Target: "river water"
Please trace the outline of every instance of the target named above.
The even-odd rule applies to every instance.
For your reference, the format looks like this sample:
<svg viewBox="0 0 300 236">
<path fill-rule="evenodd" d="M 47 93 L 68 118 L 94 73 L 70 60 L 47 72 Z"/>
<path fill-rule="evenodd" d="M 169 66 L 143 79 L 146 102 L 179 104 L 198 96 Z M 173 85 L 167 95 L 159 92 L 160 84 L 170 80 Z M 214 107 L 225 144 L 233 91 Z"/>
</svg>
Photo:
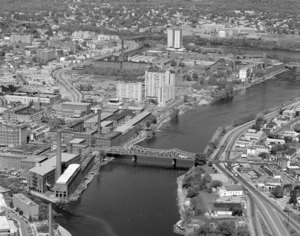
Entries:
<svg viewBox="0 0 300 236">
<path fill-rule="evenodd" d="M 97 175 L 79 200 L 69 205 L 69 210 L 56 220 L 74 236 L 111 236 L 115 235 L 122 236 L 168 236 L 173 235 L 172 226 L 179 218 L 176 201 L 176 178 L 185 172 L 186 168 L 171 169 L 171 163 L 165 162 L 157 163 L 152 159 L 140 161 L 135 165 L 127 158 L 116 160 L 102 168 L 99 175 Z M 208 106 L 199 108 L 184 115 L 178 119 L 170 122 L 157 132 L 155 137 L 142 143 L 143 146 L 158 148 L 171 148 L 175 147 L 192 152 L 202 152 L 217 127 L 229 124 L 237 119 L 283 103 L 290 99 L 300 95 L 300 72 L 292 70 L 279 75 L 276 78 L 254 86 L 237 94 L 231 101 L 221 102 Z"/>
</svg>

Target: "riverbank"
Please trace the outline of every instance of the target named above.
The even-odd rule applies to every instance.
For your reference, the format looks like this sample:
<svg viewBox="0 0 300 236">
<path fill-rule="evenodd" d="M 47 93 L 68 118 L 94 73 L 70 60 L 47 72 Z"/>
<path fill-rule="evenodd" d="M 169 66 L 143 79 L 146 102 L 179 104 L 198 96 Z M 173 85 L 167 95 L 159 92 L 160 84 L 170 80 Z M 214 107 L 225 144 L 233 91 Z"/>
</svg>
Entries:
<svg viewBox="0 0 300 236">
<path fill-rule="evenodd" d="M 79 199 L 84 190 L 88 187 L 89 183 L 93 180 L 94 176 L 99 172 L 100 167 L 105 165 L 115 159 L 113 157 L 109 157 L 111 158 L 108 158 L 104 161 L 102 162 L 98 159 L 95 160 L 95 164 L 91 169 L 87 175 L 84 180 L 78 187 L 74 193 L 72 195 L 69 200 L 71 201 L 75 201 Z"/>
</svg>

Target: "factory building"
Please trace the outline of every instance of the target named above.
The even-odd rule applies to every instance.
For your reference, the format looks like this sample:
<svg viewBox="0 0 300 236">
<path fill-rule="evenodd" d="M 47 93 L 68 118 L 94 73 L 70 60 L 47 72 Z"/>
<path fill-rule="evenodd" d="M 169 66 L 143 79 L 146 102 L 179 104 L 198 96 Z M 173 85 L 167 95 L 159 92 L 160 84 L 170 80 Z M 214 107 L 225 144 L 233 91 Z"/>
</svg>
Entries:
<svg viewBox="0 0 300 236">
<path fill-rule="evenodd" d="M 36 165 L 36 166 L 32 168 L 28 171 L 27 180 L 27 186 L 29 190 L 32 190 L 40 193 L 44 193 L 48 191 L 55 183 L 56 172 L 57 164 L 56 166 L 57 160 L 57 155 L 56 155 Z M 80 158 L 78 154 L 65 153 L 61 153 L 61 169 L 63 170 L 67 168 L 70 164 L 75 163 L 79 163 Z"/>
<path fill-rule="evenodd" d="M 87 115 L 91 113 L 91 110 L 92 104 L 88 103 L 76 102 L 65 102 L 61 104 L 61 110 L 57 112 L 59 113 L 57 114 L 67 117 L 81 117 L 85 115 Z"/>
<path fill-rule="evenodd" d="M 94 164 L 95 156 L 90 155 L 90 156 L 85 159 L 81 164 L 82 165 L 76 164 L 70 164 L 63 174 L 58 178 L 54 187 L 55 197 L 62 200 L 65 200 L 71 197 L 80 184 L 85 178 L 87 174 L 93 166 Z"/>
<path fill-rule="evenodd" d="M 0 145 L 5 146 L 16 146 L 24 144 L 27 142 L 27 126 L 23 124 L 5 123 L 0 123 Z"/>
<path fill-rule="evenodd" d="M 34 103 L 40 105 L 53 105 L 62 99 L 60 94 L 43 93 L 39 93 L 35 92 L 36 93 L 20 92 L 14 92 L 16 93 L 9 95 L 11 94 L 4 95 L 4 96 L 8 103 L 18 103 L 18 102 L 24 105 L 29 105 L 30 103 Z"/>
</svg>

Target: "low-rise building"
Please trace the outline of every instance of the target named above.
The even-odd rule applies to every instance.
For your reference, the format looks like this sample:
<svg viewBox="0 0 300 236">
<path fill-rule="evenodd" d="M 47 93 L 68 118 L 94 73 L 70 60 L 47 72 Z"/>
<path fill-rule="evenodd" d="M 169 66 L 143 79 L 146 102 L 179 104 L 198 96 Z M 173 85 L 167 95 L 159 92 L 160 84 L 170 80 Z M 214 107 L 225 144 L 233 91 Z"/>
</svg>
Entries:
<svg viewBox="0 0 300 236">
<path fill-rule="evenodd" d="M 24 217 L 25 217 L 28 219 L 38 220 L 39 218 L 39 205 L 38 205 L 22 193 L 18 193 L 13 195 L 13 206 L 21 211 L 22 211 Z"/>
<path fill-rule="evenodd" d="M 236 184 L 232 185 L 225 185 L 219 189 L 219 192 L 221 197 L 224 196 L 239 196 L 243 195 L 243 189 L 242 185 Z"/>
<path fill-rule="evenodd" d="M 36 93 L 20 92 L 16 92 L 13 94 L 8 94 L 4 96 L 8 103 L 20 103 L 24 105 L 28 105 L 31 103 L 33 103 L 41 105 L 53 105 L 62 99 L 60 94 L 43 93 L 39 93 L 35 92 Z"/>
<path fill-rule="evenodd" d="M 241 210 L 242 212 L 243 208 L 242 203 L 232 202 L 215 202 L 214 205 L 214 211 L 217 216 L 220 217 L 232 216 L 234 210 Z"/>
<path fill-rule="evenodd" d="M 57 113 L 63 116 L 70 117 L 81 117 L 85 115 L 87 115 L 91 113 L 91 110 L 92 104 L 88 103 L 76 102 L 65 102 L 61 104 L 61 110 Z"/>
</svg>

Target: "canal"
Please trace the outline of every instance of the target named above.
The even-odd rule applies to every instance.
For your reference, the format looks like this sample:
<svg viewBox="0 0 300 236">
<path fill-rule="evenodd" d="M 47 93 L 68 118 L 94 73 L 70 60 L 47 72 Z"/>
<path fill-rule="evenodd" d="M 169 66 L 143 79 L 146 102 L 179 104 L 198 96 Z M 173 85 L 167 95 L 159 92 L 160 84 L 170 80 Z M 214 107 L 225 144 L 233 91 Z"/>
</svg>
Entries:
<svg viewBox="0 0 300 236">
<path fill-rule="evenodd" d="M 158 164 L 154 160 L 140 161 L 135 166 L 128 158 L 116 160 L 101 169 L 101 174 L 97 175 L 79 200 L 69 205 L 67 211 L 57 218 L 58 223 L 70 231 L 73 236 L 95 235 L 106 236 L 133 236 L 137 235 L 148 236 L 169 236 L 173 235 L 172 226 L 179 218 L 176 200 L 176 178 L 185 172 L 187 168 L 172 169 L 170 163 L 165 163 L 161 160 Z M 300 72 L 292 70 L 279 75 L 275 79 L 267 81 L 240 92 L 230 101 L 222 102 L 199 108 L 184 115 L 177 120 L 173 120 L 164 126 L 152 139 L 142 142 L 142 146 L 158 148 L 170 148 L 177 147 L 184 150 L 195 152 L 202 152 L 217 127 L 229 124 L 237 119 L 283 103 L 290 99 L 300 95 Z"/>
</svg>

